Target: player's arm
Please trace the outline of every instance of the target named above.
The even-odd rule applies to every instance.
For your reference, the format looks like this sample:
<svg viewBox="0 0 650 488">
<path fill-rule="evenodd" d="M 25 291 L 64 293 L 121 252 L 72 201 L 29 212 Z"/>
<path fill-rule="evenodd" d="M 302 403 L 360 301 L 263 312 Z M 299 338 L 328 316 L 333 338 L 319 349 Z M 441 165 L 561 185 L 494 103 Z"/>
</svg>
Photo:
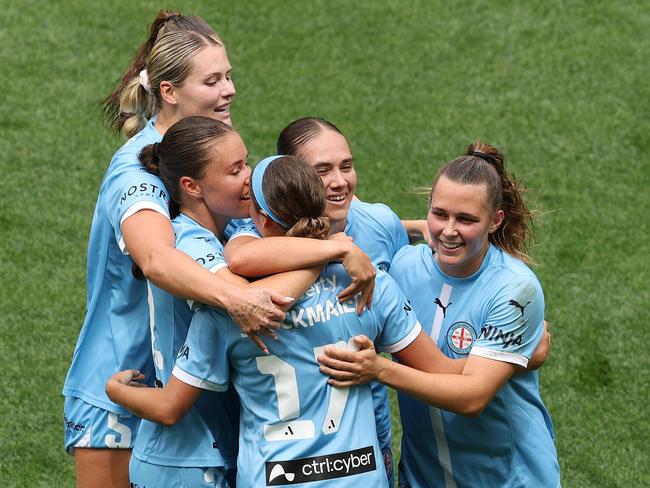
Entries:
<svg viewBox="0 0 650 488">
<path fill-rule="evenodd" d="M 242 288 L 227 282 L 211 273 L 185 254 L 175 248 L 175 240 L 171 223 L 167 217 L 153 210 L 143 209 L 128 218 L 120 225 L 126 248 L 133 259 L 149 280 L 172 295 L 192 299 L 228 311 L 244 332 L 256 332 L 262 329 L 278 327 L 280 322 L 284 319 L 284 312 L 279 307 L 291 302 L 282 295 L 257 288 Z"/>
<path fill-rule="evenodd" d="M 403 349 L 392 353 L 393 357 L 401 364 L 427 373 L 450 374 L 462 374 L 467 358 L 454 359 L 447 357 L 424 331 L 420 331 L 416 339 Z M 364 367 L 356 368 L 349 366 L 355 363 L 365 361 L 357 353 L 336 348 L 327 348 L 327 356 L 320 356 L 319 361 L 326 368 L 321 368 L 326 375 L 337 371 L 341 372 L 345 371 L 352 373 L 344 378 L 359 384 L 374 380 L 372 374 L 365 376 L 363 372 Z M 530 359 L 526 368 L 516 366 L 517 372 L 527 372 L 539 368 L 548 355 L 550 344 L 550 335 L 546 330 L 546 321 L 544 327 L 545 333 Z"/>
<path fill-rule="evenodd" d="M 518 367 L 518 372 L 526 372 L 533 371 L 540 368 L 545 363 L 549 356 L 551 347 L 551 335 L 548 331 L 548 324 L 545 319 L 543 322 L 543 334 L 536 348 L 528 362 L 526 368 Z"/>
<path fill-rule="evenodd" d="M 178 422 L 187 412 L 195 402 L 202 390 L 179 380 L 172 375 L 164 388 L 152 388 L 144 386 L 141 382 L 145 376 L 136 370 L 126 370 L 115 374 L 108 381 L 106 385 L 106 393 L 113 402 L 121 405 L 140 417 L 167 426 L 171 426 Z"/>
<path fill-rule="evenodd" d="M 215 271 L 215 275 L 225 283 L 231 284 L 242 289 L 264 290 L 268 290 L 288 298 L 289 302 L 283 306 L 286 311 L 293 303 L 294 297 L 301 297 L 318 277 L 322 267 L 314 267 L 277 274 L 249 283 L 247 279 L 233 273 L 229 269 L 225 264 Z M 264 353 L 268 354 L 268 349 L 260 337 L 260 334 L 275 338 L 275 327 L 273 328 L 264 328 L 260 330 L 242 330 Z M 232 318 L 236 320 L 236 314 L 240 312 L 236 307 L 229 312 Z"/>
<path fill-rule="evenodd" d="M 426 220 L 401 220 L 401 224 L 405 229 L 407 233 L 410 243 L 413 244 L 422 241 L 429 242 L 430 238 L 429 232 Z"/>
<path fill-rule="evenodd" d="M 393 357 L 397 359 L 401 364 L 423 371 L 432 373 L 453 374 L 460 374 L 463 370 L 466 359 L 454 359 L 447 357 L 424 331 L 420 331 L 416 339 L 403 349 L 392 353 Z M 352 359 L 352 356 L 347 356 L 348 359 Z"/>
<path fill-rule="evenodd" d="M 245 278 L 237 274 L 233 273 L 230 267 L 221 268 L 216 274 L 225 281 L 246 288 L 268 289 L 287 298 L 291 297 L 296 298 L 302 296 L 314 282 L 318 277 L 323 269 L 323 265 L 318 265 L 296 270 L 279 273 L 255 280 L 250 282 Z M 285 309 L 290 307 L 293 302 L 284 305 Z"/>
<path fill-rule="evenodd" d="M 359 313 L 365 305 L 370 305 L 374 288 L 375 269 L 369 257 L 349 239 L 338 237 L 325 240 L 291 237 L 271 237 L 260 239 L 248 236 L 241 236 L 230 240 L 224 248 L 224 255 L 232 272 L 244 276 L 251 277 L 264 276 L 276 273 L 325 264 L 331 261 L 341 261 L 352 280 L 351 284 L 339 294 L 339 300 L 343 301 L 351 298 L 359 292 L 363 293 L 359 302 Z"/>
<path fill-rule="evenodd" d="M 515 372 L 516 366 L 510 363 L 480 357 L 470 356 L 465 362 L 460 374 L 443 374 L 420 371 L 405 365 L 394 362 L 377 354 L 371 341 L 365 336 L 360 336 L 354 339 L 361 350 L 351 354 L 342 355 L 341 350 L 331 347 L 325 349 L 326 356 L 319 358 L 322 371 L 332 377 L 329 382 L 334 386 L 345 387 L 375 380 L 411 395 L 420 400 L 442 409 L 469 416 L 478 416 L 496 393 Z M 353 362 L 346 362 L 351 356 L 354 356 Z"/>
</svg>

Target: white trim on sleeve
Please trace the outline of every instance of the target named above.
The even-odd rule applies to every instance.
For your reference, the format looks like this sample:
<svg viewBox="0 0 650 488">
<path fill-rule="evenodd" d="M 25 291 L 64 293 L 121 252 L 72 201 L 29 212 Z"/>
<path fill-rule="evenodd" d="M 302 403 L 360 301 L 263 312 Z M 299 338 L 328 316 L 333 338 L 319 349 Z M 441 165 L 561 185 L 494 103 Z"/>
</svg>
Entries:
<svg viewBox="0 0 650 488">
<path fill-rule="evenodd" d="M 221 262 L 214 265 L 214 266 L 208 269 L 208 271 L 214 274 L 215 274 L 220 270 L 223 268 L 228 266 L 226 262 Z"/>
<path fill-rule="evenodd" d="M 421 325 L 418 320 L 405 337 L 396 343 L 391 345 L 380 348 L 381 352 L 394 353 L 402 350 L 412 343 L 417 337 L 422 329 Z"/>
<path fill-rule="evenodd" d="M 489 348 L 478 346 L 473 346 L 469 354 L 504 362 L 513 363 L 523 367 L 527 367 L 529 359 L 524 356 L 518 354 L 502 351 L 496 351 Z"/>
<path fill-rule="evenodd" d="M 186 372 L 176 365 L 175 366 L 171 374 L 181 381 L 192 386 L 202 389 L 207 390 L 218 392 L 223 392 L 228 390 L 228 385 L 219 385 L 208 381 L 203 379 L 198 378 Z"/>
<path fill-rule="evenodd" d="M 253 237 L 259 239 L 261 238 L 261 236 L 252 231 L 240 231 L 242 232 L 238 232 L 231 236 L 228 240 L 230 241 L 236 238 L 244 236 Z"/>
<path fill-rule="evenodd" d="M 120 221 L 120 228 L 125 220 L 136 213 L 141 210 L 148 209 L 153 210 L 169 218 L 169 212 L 156 202 L 148 201 L 141 201 L 135 203 L 128 208 L 122 217 Z M 123 235 L 122 235 L 118 243 L 119 248 L 124 255 L 130 255 L 125 245 Z"/>
</svg>

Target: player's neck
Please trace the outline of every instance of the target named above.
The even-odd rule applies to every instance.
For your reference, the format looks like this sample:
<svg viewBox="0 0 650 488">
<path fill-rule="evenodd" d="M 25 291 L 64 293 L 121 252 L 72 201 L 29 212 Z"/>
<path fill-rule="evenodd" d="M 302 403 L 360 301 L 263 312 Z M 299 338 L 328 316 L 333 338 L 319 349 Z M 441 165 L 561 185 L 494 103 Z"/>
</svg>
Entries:
<svg viewBox="0 0 650 488">
<path fill-rule="evenodd" d="M 214 233 L 217 238 L 221 241 L 223 240 L 223 234 L 228 222 L 232 219 L 222 216 L 216 215 L 210 212 L 207 207 L 199 205 L 193 206 L 184 206 L 181 208 L 181 212 L 202 226 Z"/>
</svg>

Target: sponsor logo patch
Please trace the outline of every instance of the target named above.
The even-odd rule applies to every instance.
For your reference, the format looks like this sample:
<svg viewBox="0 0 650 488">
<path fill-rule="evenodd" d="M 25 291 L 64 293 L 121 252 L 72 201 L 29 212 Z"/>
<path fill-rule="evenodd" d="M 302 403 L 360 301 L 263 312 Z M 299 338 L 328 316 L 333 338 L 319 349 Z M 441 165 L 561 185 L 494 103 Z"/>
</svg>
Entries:
<svg viewBox="0 0 650 488">
<path fill-rule="evenodd" d="M 266 486 L 275 486 L 305 483 L 351 476 L 376 470 L 376 461 L 374 451 L 372 446 L 355 450 L 327 455 L 284 461 L 271 461 L 265 463 L 266 473 Z"/>
<path fill-rule="evenodd" d="M 453 324 L 449 329 L 447 336 L 447 344 L 450 349 L 457 354 L 466 355 L 470 352 L 472 345 L 476 339 L 476 333 L 473 328 L 468 322 L 460 321 Z"/>
<path fill-rule="evenodd" d="M 84 425 L 76 423 L 73 421 L 68 419 L 68 418 L 64 413 L 64 424 L 66 432 L 66 434 L 73 431 L 83 431 L 87 428 Z"/>
</svg>

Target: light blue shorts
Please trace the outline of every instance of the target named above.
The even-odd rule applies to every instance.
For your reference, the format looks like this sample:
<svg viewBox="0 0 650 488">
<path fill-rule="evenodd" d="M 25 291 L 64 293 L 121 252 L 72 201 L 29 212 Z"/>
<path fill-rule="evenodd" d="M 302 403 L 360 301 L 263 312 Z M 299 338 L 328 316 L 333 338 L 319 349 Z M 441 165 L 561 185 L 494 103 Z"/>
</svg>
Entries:
<svg viewBox="0 0 650 488">
<path fill-rule="evenodd" d="M 129 473 L 131 488 L 168 487 L 199 488 L 209 487 L 214 488 L 228 488 L 235 485 L 228 482 L 230 478 L 234 484 L 234 470 L 227 471 L 223 468 L 217 467 L 206 468 L 165 466 L 147 463 L 132 456 L 130 462 Z"/>
<path fill-rule="evenodd" d="M 137 430 L 141 419 L 131 414 L 123 415 L 108 411 L 102 408 L 91 405 L 76 397 L 65 397 L 64 408 L 64 444 L 67 453 L 72 454 L 75 447 L 84 448 L 97 448 L 130 449 L 134 446 Z"/>
</svg>

